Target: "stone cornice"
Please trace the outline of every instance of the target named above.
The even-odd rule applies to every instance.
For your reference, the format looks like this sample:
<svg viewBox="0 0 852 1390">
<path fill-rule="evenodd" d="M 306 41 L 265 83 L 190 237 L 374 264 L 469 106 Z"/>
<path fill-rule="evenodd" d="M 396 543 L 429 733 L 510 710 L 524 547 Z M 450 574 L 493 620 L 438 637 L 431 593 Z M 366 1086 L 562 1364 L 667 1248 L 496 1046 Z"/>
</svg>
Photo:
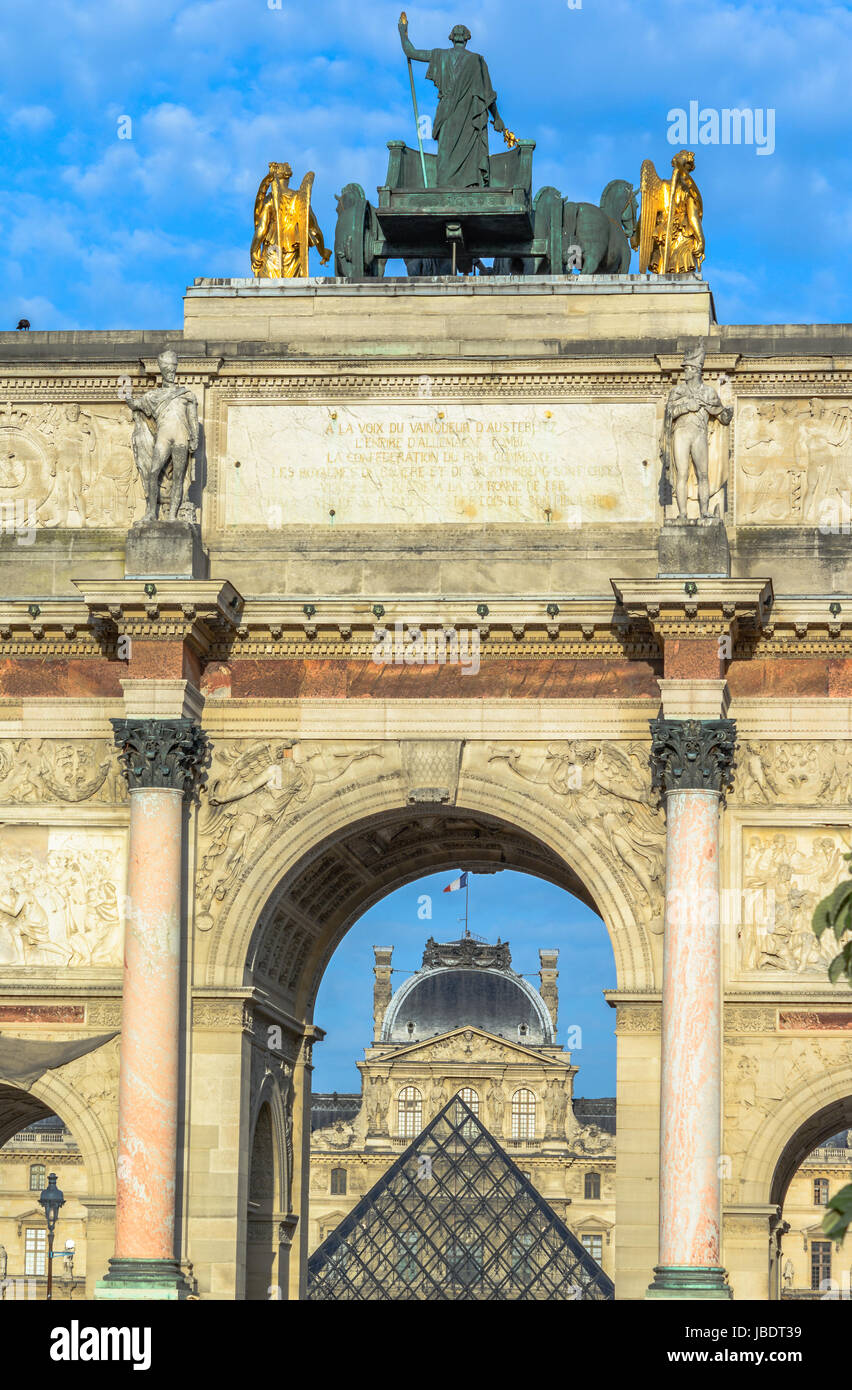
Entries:
<svg viewBox="0 0 852 1390">
<path fill-rule="evenodd" d="M 138 579 L 103 581 L 82 579 L 73 581 L 81 592 L 92 623 L 106 644 L 114 644 L 118 638 L 125 635 L 140 641 L 186 641 L 203 657 L 227 644 L 240 621 L 243 605 L 243 598 L 229 581 L 175 580 L 160 580 L 147 583 Z"/>
<path fill-rule="evenodd" d="M 611 583 L 617 600 L 633 623 L 647 627 L 656 639 L 712 639 L 722 635 L 758 637 L 769 622 L 774 600 L 772 579 L 613 579 Z"/>
</svg>

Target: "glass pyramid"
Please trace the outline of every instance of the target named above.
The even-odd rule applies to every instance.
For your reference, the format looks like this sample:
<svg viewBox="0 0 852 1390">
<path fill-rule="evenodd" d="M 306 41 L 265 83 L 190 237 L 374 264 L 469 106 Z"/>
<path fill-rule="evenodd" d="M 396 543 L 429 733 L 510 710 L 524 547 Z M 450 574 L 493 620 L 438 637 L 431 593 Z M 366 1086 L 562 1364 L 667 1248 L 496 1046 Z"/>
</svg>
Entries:
<svg viewBox="0 0 852 1390">
<path fill-rule="evenodd" d="M 612 1300 L 614 1284 L 462 1100 L 457 1096 L 439 1113 L 313 1254 L 308 1265 L 308 1299 L 315 1301 L 346 1300 L 470 1301 L 507 1300 Z"/>
</svg>

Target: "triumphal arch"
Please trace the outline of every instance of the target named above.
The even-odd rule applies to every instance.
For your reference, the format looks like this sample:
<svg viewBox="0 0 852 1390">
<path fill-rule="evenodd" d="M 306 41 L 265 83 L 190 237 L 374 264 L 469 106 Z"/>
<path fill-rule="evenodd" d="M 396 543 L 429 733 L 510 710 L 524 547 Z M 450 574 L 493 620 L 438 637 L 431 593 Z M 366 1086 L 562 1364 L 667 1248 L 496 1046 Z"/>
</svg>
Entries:
<svg viewBox="0 0 852 1390">
<path fill-rule="evenodd" d="M 0 1141 L 54 1112 L 73 1130 L 86 1171 L 87 1293 L 100 1299 L 305 1297 L 312 1049 L 324 1036 L 313 1006 L 326 964 L 351 924 L 384 894 L 435 870 L 521 870 L 560 885 L 597 910 L 614 949 L 618 1113 L 616 1298 L 777 1298 L 785 1188 L 809 1149 L 852 1123 L 852 1005 L 809 927 L 814 905 L 841 878 L 852 841 L 852 508 L 852 335 L 848 327 L 720 325 L 701 265 L 689 151 L 668 184 L 644 171 L 642 224 L 629 181 L 608 184 L 600 209 L 529 191 L 532 146 L 509 133 L 483 190 L 433 189 L 434 159 L 394 143 L 377 207 L 353 184 L 340 196 L 333 276 L 305 276 L 308 241 L 329 257 L 310 210 L 310 179 L 291 190 L 289 165 L 274 164 L 258 195 L 257 279 L 197 280 L 187 289 L 182 329 L 0 334 Z M 607 246 L 634 234 L 649 274 L 606 273 Z M 477 258 L 497 226 L 506 232 L 490 275 Z M 395 256 L 408 274 L 382 274 Z"/>
</svg>

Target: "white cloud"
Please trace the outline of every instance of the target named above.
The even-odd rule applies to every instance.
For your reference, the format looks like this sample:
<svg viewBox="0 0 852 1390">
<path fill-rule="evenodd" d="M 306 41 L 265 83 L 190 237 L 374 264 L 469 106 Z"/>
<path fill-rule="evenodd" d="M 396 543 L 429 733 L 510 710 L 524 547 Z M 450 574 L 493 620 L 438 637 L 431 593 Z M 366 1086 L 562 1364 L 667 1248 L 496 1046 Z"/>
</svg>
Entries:
<svg viewBox="0 0 852 1390">
<path fill-rule="evenodd" d="M 12 132 L 21 131 L 32 134 L 39 134 L 49 129 L 53 124 L 55 119 L 53 111 L 45 105 L 22 106 L 12 111 L 6 118 L 7 125 Z"/>
</svg>

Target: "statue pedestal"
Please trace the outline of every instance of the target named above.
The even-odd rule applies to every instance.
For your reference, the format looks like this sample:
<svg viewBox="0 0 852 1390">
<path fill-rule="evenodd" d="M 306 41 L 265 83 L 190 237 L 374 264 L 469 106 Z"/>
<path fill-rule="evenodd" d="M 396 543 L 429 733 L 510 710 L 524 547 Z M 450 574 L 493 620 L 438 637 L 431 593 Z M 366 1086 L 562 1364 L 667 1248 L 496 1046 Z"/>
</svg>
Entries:
<svg viewBox="0 0 852 1390">
<path fill-rule="evenodd" d="M 208 577 L 208 557 L 202 546 L 199 523 L 177 520 L 159 520 L 152 522 L 138 522 L 131 527 L 127 536 L 125 550 L 125 577 L 166 577 L 203 579 Z"/>
<path fill-rule="evenodd" d="M 658 544 L 658 578 L 730 578 L 731 571 L 730 550 L 725 526 L 722 518 L 715 517 L 702 520 L 667 519 L 661 528 Z"/>
</svg>

